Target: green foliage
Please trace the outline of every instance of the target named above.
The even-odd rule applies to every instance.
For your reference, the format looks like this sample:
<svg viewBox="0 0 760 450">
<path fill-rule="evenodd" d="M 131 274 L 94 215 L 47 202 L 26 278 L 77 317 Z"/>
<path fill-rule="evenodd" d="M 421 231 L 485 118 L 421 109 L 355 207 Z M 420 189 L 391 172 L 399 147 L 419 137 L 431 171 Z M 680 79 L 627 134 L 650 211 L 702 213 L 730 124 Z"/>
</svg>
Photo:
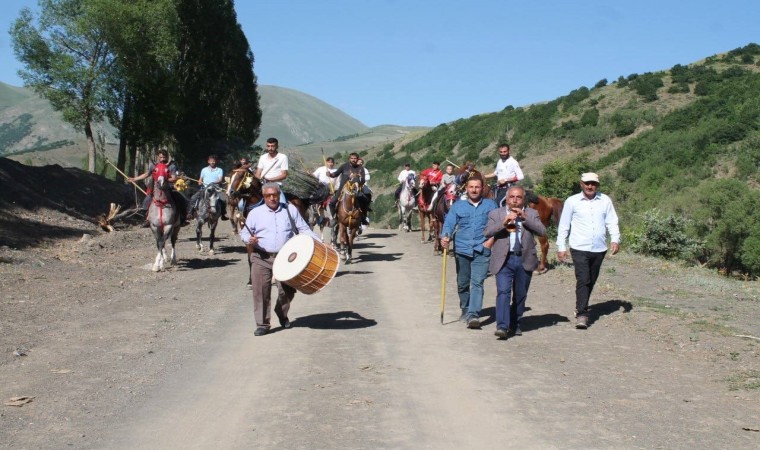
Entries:
<svg viewBox="0 0 760 450">
<path fill-rule="evenodd" d="M 614 135 L 614 131 L 610 128 L 601 124 L 600 126 L 586 126 L 574 131 L 572 135 L 572 143 L 578 147 L 585 147 L 593 145 L 598 145 L 608 141 Z"/>
<path fill-rule="evenodd" d="M 608 80 L 605 78 L 599 81 L 594 85 L 594 89 L 598 89 L 599 88 L 604 87 L 608 84 Z"/>
<path fill-rule="evenodd" d="M 698 242 L 687 234 L 687 227 L 688 221 L 682 217 L 672 214 L 665 214 L 655 208 L 644 213 L 643 218 L 643 228 L 640 234 L 634 237 L 631 246 L 633 251 L 647 255 L 660 257 L 668 259 L 691 259 L 700 252 L 700 246 Z"/>
<path fill-rule="evenodd" d="M 536 185 L 536 192 L 541 195 L 563 199 L 575 193 L 580 192 L 579 180 L 582 173 L 590 171 L 590 165 L 587 153 L 579 156 L 570 160 L 555 160 L 545 165 L 542 169 L 542 182 Z"/>
<path fill-rule="evenodd" d="M 745 184 L 737 180 L 710 180 L 698 188 L 694 194 L 694 230 L 699 238 L 704 239 L 705 249 L 702 259 L 714 266 L 726 269 L 727 273 L 738 270 L 754 275 L 760 274 L 760 262 L 757 251 L 760 240 L 760 191 L 752 190 Z"/>
<path fill-rule="evenodd" d="M 658 99 L 657 92 L 658 89 L 664 86 L 661 75 L 652 73 L 646 73 L 641 75 L 629 77 L 630 87 L 639 95 L 643 97 L 645 101 L 650 102 Z"/>
<path fill-rule="evenodd" d="M 584 112 L 580 120 L 580 125 L 584 127 L 591 126 L 596 126 L 599 121 L 599 113 L 598 109 L 594 108 L 590 108 Z"/>
</svg>

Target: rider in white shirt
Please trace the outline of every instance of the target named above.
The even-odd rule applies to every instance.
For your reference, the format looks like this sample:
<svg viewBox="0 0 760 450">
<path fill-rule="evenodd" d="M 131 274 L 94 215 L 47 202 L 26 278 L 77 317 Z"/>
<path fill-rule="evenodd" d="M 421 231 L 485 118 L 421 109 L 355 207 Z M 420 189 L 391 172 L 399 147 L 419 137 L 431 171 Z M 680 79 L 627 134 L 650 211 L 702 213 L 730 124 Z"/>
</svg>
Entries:
<svg viewBox="0 0 760 450">
<path fill-rule="evenodd" d="M 493 178 L 497 179 L 495 196 L 494 200 L 501 206 L 502 201 L 505 197 L 507 190 L 518 182 L 524 179 L 524 175 L 516 159 L 510 156 L 510 146 L 506 143 L 502 143 L 498 145 L 498 150 L 500 158 L 496 165 L 495 171 L 489 174 L 485 175 L 485 179 Z"/>
<path fill-rule="evenodd" d="M 281 185 L 283 180 L 287 178 L 288 174 L 288 157 L 284 154 L 278 152 L 278 140 L 273 137 L 269 137 L 266 143 L 266 153 L 261 155 L 257 164 L 255 176 L 265 182 L 276 182 Z M 284 194 L 281 189 L 280 194 L 280 203 L 288 204 Z"/>
<path fill-rule="evenodd" d="M 397 178 L 399 182 L 399 186 L 397 188 L 395 192 L 395 200 L 398 201 L 400 196 L 401 191 L 406 180 L 409 174 L 413 174 L 416 175 L 416 172 L 410 168 L 410 163 L 405 163 L 404 168 L 399 174 Z"/>
</svg>

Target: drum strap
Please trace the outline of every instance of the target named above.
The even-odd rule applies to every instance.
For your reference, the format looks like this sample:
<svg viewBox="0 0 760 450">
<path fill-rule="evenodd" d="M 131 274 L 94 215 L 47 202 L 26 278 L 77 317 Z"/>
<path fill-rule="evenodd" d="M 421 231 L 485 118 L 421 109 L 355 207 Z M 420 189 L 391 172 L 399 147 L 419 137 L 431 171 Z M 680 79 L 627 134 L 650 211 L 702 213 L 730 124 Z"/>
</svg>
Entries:
<svg viewBox="0 0 760 450">
<path fill-rule="evenodd" d="M 291 224 L 292 230 L 293 231 L 295 235 L 299 234 L 299 230 L 297 228 L 294 220 L 289 210 L 289 209 L 288 205 L 285 205 L 285 209 L 286 211 Z"/>
</svg>

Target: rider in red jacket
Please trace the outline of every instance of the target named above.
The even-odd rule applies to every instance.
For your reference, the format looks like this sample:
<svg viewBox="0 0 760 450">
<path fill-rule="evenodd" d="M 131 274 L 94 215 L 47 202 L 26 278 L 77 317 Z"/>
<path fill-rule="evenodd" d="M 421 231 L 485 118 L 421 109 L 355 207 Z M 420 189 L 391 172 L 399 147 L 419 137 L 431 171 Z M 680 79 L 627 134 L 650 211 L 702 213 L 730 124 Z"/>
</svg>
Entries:
<svg viewBox="0 0 760 450">
<path fill-rule="evenodd" d="M 443 172 L 439 168 L 439 162 L 434 161 L 431 167 L 423 170 L 420 175 L 421 180 L 426 178 L 435 191 L 430 203 L 428 206 L 427 211 L 432 211 L 432 209 L 441 187 L 441 183 L 443 176 Z"/>
</svg>

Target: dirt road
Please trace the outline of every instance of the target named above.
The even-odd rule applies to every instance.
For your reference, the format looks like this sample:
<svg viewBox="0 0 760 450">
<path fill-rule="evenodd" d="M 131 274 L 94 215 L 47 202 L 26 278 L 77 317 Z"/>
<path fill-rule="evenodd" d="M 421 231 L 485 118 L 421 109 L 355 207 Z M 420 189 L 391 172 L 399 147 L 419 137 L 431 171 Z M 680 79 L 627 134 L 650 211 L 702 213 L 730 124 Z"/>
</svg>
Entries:
<svg viewBox="0 0 760 450">
<path fill-rule="evenodd" d="M 328 288 L 312 297 L 298 294 L 291 310 L 293 328 L 254 338 L 250 292 L 244 288 L 246 267 L 234 236 L 223 240 L 217 256 L 197 256 L 187 239 L 179 245 L 180 267 L 157 275 L 142 267 L 153 260 L 145 229 L 129 232 L 130 251 L 122 255 L 121 271 L 100 270 L 103 295 L 95 301 L 92 284 L 58 287 L 79 290 L 86 299 L 62 320 L 38 329 L 28 356 L 7 360 L 0 367 L 2 398 L 34 394 L 35 400 L 22 407 L 2 407 L 0 444 L 9 448 L 438 448 L 757 448 L 760 444 L 760 388 L 731 389 L 731 376 L 756 373 L 759 357 L 755 341 L 689 329 L 691 312 L 668 314 L 630 293 L 649 278 L 637 258 L 622 255 L 607 260 L 592 302 L 597 304 L 590 329 L 581 332 L 572 326 L 574 280 L 569 266 L 533 278 L 522 336 L 499 342 L 493 335 L 494 280 L 487 279 L 483 330 L 469 330 L 459 322 L 453 259 L 449 261 L 445 325 L 439 323 L 441 257 L 433 257 L 431 245 L 419 243 L 419 235 L 372 229 L 358 241 L 354 264 L 344 265 Z M 119 237 L 98 238 L 101 248 L 124 247 L 125 232 Z M 21 291 L 2 304 L 10 311 L 24 295 Z M 71 369 L 64 374 L 50 369 Z"/>
</svg>

